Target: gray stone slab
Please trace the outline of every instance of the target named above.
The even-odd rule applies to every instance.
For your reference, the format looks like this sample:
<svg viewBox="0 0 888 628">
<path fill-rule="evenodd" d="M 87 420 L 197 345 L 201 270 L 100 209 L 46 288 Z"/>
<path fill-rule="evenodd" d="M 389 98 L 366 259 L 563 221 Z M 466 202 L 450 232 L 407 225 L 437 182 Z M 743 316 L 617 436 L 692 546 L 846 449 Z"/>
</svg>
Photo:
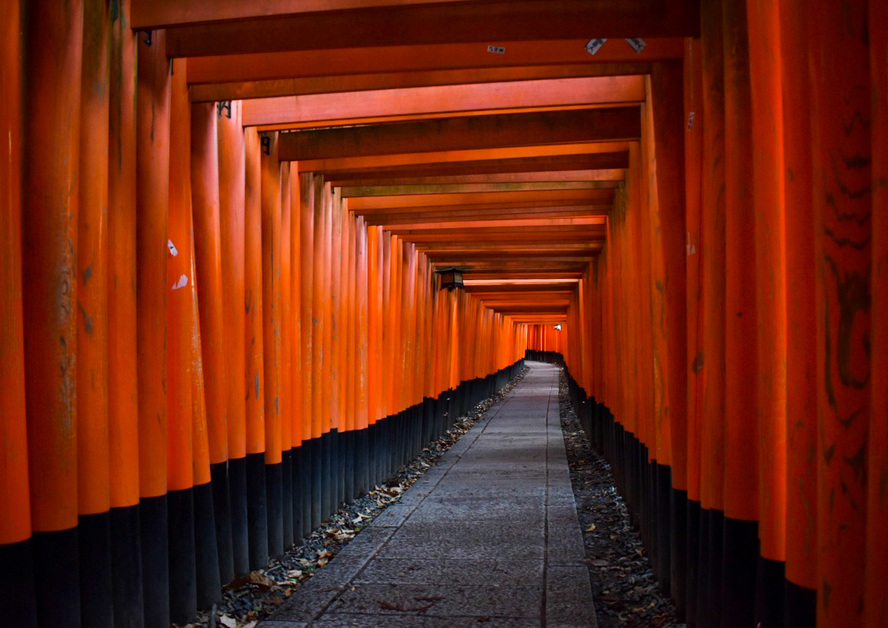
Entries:
<svg viewBox="0 0 888 628">
<path fill-rule="evenodd" d="M 546 594 L 546 626 L 556 626 L 595 627 L 597 625 L 588 573 L 588 569 L 582 565 L 574 566 L 551 566 L 547 569 Z"/>
<path fill-rule="evenodd" d="M 474 585 L 480 583 L 497 586 L 526 586 L 541 582 L 543 573 L 543 562 L 539 560 L 430 560 L 425 558 L 391 559 L 380 558 L 369 564 L 353 582 L 358 583 L 431 584 L 442 582 L 457 585 Z"/>
<path fill-rule="evenodd" d="M 413 617 L 492 616 L 533 619 L 540 619 L 542 596 L 542 586 L 499 587 L 481 584 L 469 585 L 353 584 L 328 607 L 330 613 L 371 613 L 384 616 Z"/>
<path fill-rule="evenodd" d="M 366 614 L 329 613 L 321 620 L 314 622 L 312 626 L 322 628 L 376 628 L 383 626 L 394 628 L 505 628 L 538 628 L 541 623 L 537 620 L 533 620 L 484 616 L 434 617 L 417 616 L 405 617 L 395 617 L 390 615 Z"/>
</svg>

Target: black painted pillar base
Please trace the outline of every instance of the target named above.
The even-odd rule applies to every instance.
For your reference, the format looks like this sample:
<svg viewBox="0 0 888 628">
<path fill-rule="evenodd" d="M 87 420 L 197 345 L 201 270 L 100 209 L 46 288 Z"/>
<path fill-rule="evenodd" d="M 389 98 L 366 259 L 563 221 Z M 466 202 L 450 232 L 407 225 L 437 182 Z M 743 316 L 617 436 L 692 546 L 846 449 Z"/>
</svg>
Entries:
<svg viewBox="0 0 888 628">
<path fill-rule="evenodd" d="M 143 612 L 145 628 L 168 628 L 171 622 L 169 599 L 169 551 L 167 494 L 155 497 L 141 499 L 140 505 L 141 549 L 143 600 Z"/>
<path fill-rule="evenodd" d="M 196 500 L 196 516 L 205 518 L 211 516 L 214 524 L 214 537 L 216 545 L 215 549 L 218 566 L 218 578 L 222 583 L 227 583 L 234 579 L 235 575 L 233 549 L 233 542 L 231 496 L 232 492 L 230 486 L 229 465 L 228 461 L 211 465 L 211 489 L 208 503 L 205 498 L 201 501 L 200 507 L 210 506 L 209 513 L 200 514 L 199 506 Z M 196 533 L 200 533 L 199 528 Z"/>
<path fill-rule="evenodd" d="M 687 557 L 685 621 L 689 628 L 696 628 L 700 625 L 698 620 L 699 614 L 698 610 L 699 606 L 698 601 L 700 590 L 700 569 L 701 563 L 700 552 L 702 544 L 701 535 L 703 513 L 700 502 L 689 499 L 687 503 Z"/>
<path fill-rule="evenodd" d="M 311 464 L 311 440 L 303 441 L 300 450 L 299 466 L 301 478 L 300 481 L 302 505 L 302 529 L 301 536 L 304 538 L 310 535 L 312 528 L 312 483 Z"/>
<path fill-rule="evenodd" d="M 321 459 L 322 461 L 321 442 L 321 438 L 313 438 L 308 442 L 310 447 L 309 468 L 311 479 L 311 507 L 310 530 L 313 530 L 320 526 L 322 514 L 321 513 L 323 488 L 321 474 L 322 470 Z"/>
<path fill-rule="evenodd" d="M 294 540 L 293 495 L 293 473 L 292 468 L 293 450 L 289 449 L 282 452 L 281 475 L 282 519 L 282 541 L 284 549 L 291 547 Z"/>
<path fill-rule="evenodd" d="M 214 504 L 215 482 L 194 486 L 194 524 L 197 597 L 197 609 L 207 609 L 222 599 L 221 590 L 223 576 L 227 578 L 226 583 L 234 579 L 232 558 L 229 554 L 224 576 L 220 568 L 219 547 L 226 548 L 226 545 L 217 539 L 218 526 L 215 519 Z M 231 549 L 230 538 L 226 549 Z M 227 527 L 230 535 L 230 526 L 223 526 L 223 529 Z"/>
<path fill-rule="evenodd" d="M 816 624 L 816 615 L 817 595 L 816 590 L 797 585 L 787 580 L 784 585 L 785 605 L 785 614 L 784 619 L 786 628 L 814 628 Z"/>
<path fill-rule="evenodd" d="M 302 460 L 304 449 L 301 445 L 292 449 L 291 462 L 292 513 L 293 523 L 293 544 L 297 546 L 301 546 L 304 534 L 303 530 L 305 525 L 304 518 L 303 483 L 302 473 L 304 464 Z"/>
<path fill-rule="evenodd" d="M 99 628 L 113 626 L 113 587 L 111 567 L 110 526 L 110 514 L 106 512 L 97 514 L 80 515 L 78 525 L 80 559 L 81 607 L 81 625 Z"/>
<path fill-rule="evenodd" d="M 775 561 L 759 556 L 757 568 L 755 610 L 754 623 L 769 628 L 784 628 L 784 600 L 785 564 L 781 561 Z"/>
<path fill-rule="evenodd" d="M 192 488 L 168 492 L 168 525 L 167 532 L 169 540 L 169 601 L 171 622 L 183 625 L 195 621 L 197 612 L 196 560 L 195 551 L 194 516 L 194 505 Z"/>
<path fill-rule="evenodd" d="M 282 463 L 265 464 L 267 504 L 268 550 L 269 556 L 278 556 L 282 554 L 284 549 L 283 538 L 283 511 L 282 488 Z"/>
<path fill-rule="evenodd" d="M 35 586 L 32 541 L 28 539 L 20 542 L 0 545 L 0 565 L 4 565 L 0 572 L 0 608 L 4 609 L 0 615 L 0 626 L 7 628 L 20 626 L 24 628 L 37 628 L 37 608 L 35 596 Z"/>
<path fill-rule="evenodd" d="M 77 527 L 66 530 L 50 532 L 35 532 L 32 538 L 33 561 L 35 577 L 49 574 L 53 576 L 52 586 L 40 586 L 39 581 L 35 581 L 35 587 L 38 623 L 42 627 L 47 626 L 67 628 L 80 626 L 81 614 L 79 554 L 79 538 Z"/>
<path fill-rule="evenodd" d="M 682 491 L 671 489 L 671 509 L 670 513 L 672 524 L 671 529 L 670 594 L 675 604 L 679 620 L 684 620 L 686 616 L 687 598 L 687 578 L 688 558 L 687 554 L 688 540 L 688 508 L 687 491 Z"/>
<path fill-rule="evenodd" d="M 722 592 L 721 590 L 721 625 L 725 628 L 747 628 L 753 624 L 759 549 L 758 532 L 758 525 L 756 521 L 745 521 L 724 517 Z"/>
<path fill-rule="evenodd" d="M 128 507 L 112 508 L 110 512 L 110 525 L 114 607 L 114 624 L 116 628 L 141 628 L 144 624 L 140 521 L 140 505 L 134 505 Z"/>
<path fill-rule="evenodd" d="M 231 520 L 231 537 L 233 568 L 235 577 L 246 575 L 249 571 L 249 554 L 247 500 L 246 458 L 237 458 L 228 460 L 229 497 Z M 223 583 L 228 584 L 225 578 L 221 577 Z"/>
<path fill-rule="evenodd" d="M 247 512 L 249 563 L 250 571 L 264 567 L 268 561 L 268 530 L 266 484 L 265 457 L 264 451 L 246 455 Z"/>
</svg>

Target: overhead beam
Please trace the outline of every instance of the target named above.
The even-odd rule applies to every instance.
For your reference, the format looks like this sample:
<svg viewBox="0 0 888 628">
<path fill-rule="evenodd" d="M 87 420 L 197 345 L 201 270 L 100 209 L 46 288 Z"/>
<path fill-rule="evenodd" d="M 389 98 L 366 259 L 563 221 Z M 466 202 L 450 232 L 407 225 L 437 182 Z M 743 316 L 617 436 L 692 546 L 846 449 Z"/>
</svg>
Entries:
<svg viewBox="0 0 888 628">
<path fill-rule="evenodd" d="M 362 214 L 367 225 L 401 226 L 409 224 L 436 223 L 449 221 L 472 222 L 477 222 L 495 219 L 507 219 L 522 220 L 538 218 L 558 218 L 598 216 L 603 217 L 608 215 L 611 205 L 588 205 L 579 209 L 575 207 L 563 208 L 539 208 L 513 211 L 503 210 L 483 212 L 476 211 L 452 210 L 441 212 L 414 212 L 398 214 L 394 213 L 382 213 Z"/>
<path fill-rule="evenodd" d="M 516 219 L 508 218 L 468 222 L 455 220 L 449 221 L 431 222 L 427 224 L 405 224 L 387 229 L 391 232 L 397 234 L 409 232 L 438 232 L 451 229 L 464 230 L 469 234 L 478 230 L 503 228 L 508 229 L 531 228 L 552 228 L 560 226 L 567 227 L 586 228 L 603 226 L 605 222 L 604 217 L 569 217 L 567 218 L 534 218 Z"/>
<path fill-rule="evenodd" d="M 574 78 L 643 75 L 651 73 L 654 62 L 633 61 L 604 63 L 600 62 L 569 65 L 539 65 L 514 67 L 470 68 L 458 70 L 421 70 L 378 72 L 367 74 L 340 74 L 319 76 L 254 79 L 245 78 L 234 79 L 226 71 L 224 62 L 232 57 L 189 58 L 189 79 L 193 67 L 206 59 L 219 60 L 219 67 L 212 73 L 203 73 L 214 81 L 190 84 L 189 93 L 192 102 L 211 102 L 231 100 L 245 100 L 298 95 L 328 94 L 422 87 Z M 266 74 L 269 68 L 262 68 L 262 61 L 257 61 Z M 671 42 L 680 43 L 680 40 L 660 40 Z"/>
<path fill-rule="evenodd" d="M 378 224 L 390 221 L 397 223 L 408 222 L 412 219 L 421 220 L 441 220 L 456 219 L 469 221 L 503 217 L 560 217 L 600 215 L 607 215 L 613 203 L 605 201 L 595 202 L 579 202 L 566 200 L 564 201 L 545 201 L 521 203 L 462 204 L 455 206 L 408 207 L 385 209 L 365 209 L 354 213 L 363 216 L 367 224 Z"/>
<path fill-rule="evenodd" d="M 512 285 L 508 284 L 486 284 L 482 285 L 472 284 L 471 281 L 466 284 L 464 288 L 467 293 L 473 293 L 483 295 L 490 293 L 521 293 L 556 292 L 564 292 L 568 294 L 574 294 L 576 283 L 533 283 Z"/>
<path fill-rule="evenodd" d="M 299 131 L 282 134 L 279 140 L 280 160 L 287 161 L 442 151 L 527 146 L 565 142 L 605 142 L 635 140 L 640 138 L 640 115 L 638 106 L 620 107 L 561 112 L 527 113 L 455 118 L 372 126 Z"/>
<path fill-rule="evenodd" d="M 355 80 L 357 85 L 367 82 L 361 89 L 375 89 L 439 84 L 443 81 L 448 84 L 616 74 L 639 74 L 631 70 L 633 65 L 648 65 L 652 62 L 681 59 L 684 51 L 684 40 L 672 38 L 646 38 L 646 48 L 638 53 L 624 41 L 614 41 L 604 45 L 593 57 L 584 49 L 589 36 L 572 40 L 498 42 L 507 51 L 503 54 L 491 54 L 485 45 L 474 43 L 445 43 L 420 46 L 401 45 L 396 38 L 384 46 L 364 47 L 358 41 L 343 49 L 298 50 L 270 53 L 235 54 L 190 58 L 188 62 L 188 81 L 190 85 L 291 79 L 330 78 L 328 83 L 304 84 L 320 87 L 319 93 L 337 90 L 334 82 Z M 403 75 L 402 83 L 374 84 L 372 76 L 381 79 L 383 75 Z M 422 73 L 428 73 L 427 82 L 416 84 Z M 566 73 L 550 75 L 550 71 Z"/>
<path fill-rule="evenodd" d="M 209 2 L 205 0 L 133 0 L 131 11 L 132 27 L 136 29 L 158 28 L 263 17 L 277 17 L 295 14 L 403 5 L 417 5 L 435 2 L 468 2 L 473 0 L 276 0 L 270 3 L 251 3 L 240 0 L 213 0 Z"/>
<path fill-rule="evenodd" d="M 356 44 L 366 47 L 385 46 L 396 40 L 401 45 L 424 45 L 446 43 L 498 44 L 502 42 L 602 38 L 659 37 L 686 37 L 699 35 L 699 6 L 695 0 L 624 0 L 618 3 L 607 0 L 512 0 L 480 1 L 469 3 L 443 3 L 296 14 L 242 18 L 232 21 L 171 27 L 167 32 L 167 55 L 171 57 L 189 57 L 297 50 L 318 50 L 347 48 Z"/>
<path fill-rule="evenodd" d="M 559 202 L 598 204 L 612 202 L 614 195 L 614 188 L 596 188 L 590 189 L 502 191 L 494 192 L 466 192 L 417 194 L 355 197 L 348 199 L 348 208 L 355 213 L 360 214 L 376 209 L 389 210 L 396 208 L 435 207 L 452 206 L 457 210 L 459 206 L 490 203 L 522 203 L 541 202 L 553 204 Z"/>
<path fill-rule="evenodd" d="M 584 155 L 627 152 L 632 142 L 626 141 L 593 142 L 573 142 L 527 146 L 494 147 L 460 150 L 438 150 L 425 153 L 412 152 L 408 153 L 350 157 L 337 157 L 325 159 L 309 159 L 295 162 L 299 172 L 313 172 L 324 173 L 329 179 L 337 173 L 378 173 L 392 170 L 407 171 L 413 168 L 433 167 L 431 174 L 438 172 L 447 173 L 446 166 L 455 166 L 468 161 L 490 161 L 529 158 L 573 157 Z M 500 172 L 494 168 L 491 172 Z"/>
<path fill-rule="evenodd" d="M 448 195 L 468 193 L 478 194 L 485 193 L 580 190 L 610 190 L 611 196 L 616 186 L 614 182 L 581 181 L 556 181 L 526 182 L 517 181 L 513 182 L 475 183 L 447 183 L 435 184 L 425 183 L 409 185 L 353 186 L 340 186 L 341 198 L 359 198 L 428 195 L 433 194 Z"/>
<path fill-rule="evenodd" d="M 637 103 L 644 100 L 644 82 L 641 76 L 600 77 L 497 83 L 404 88 L 331 94 L 305 95 L 249 100 L 243 103 L 243 126 L 288 125 L 331 122 L 341 120 L 351 121 L 363 118 L 377 118 L 524 108 L 597 104 L 614 104 Z"/>
<path fill-rule="evenodd" d="M 625 169 L 614 169 L 547 171 L 483 174 L 437 175 L 421 177 L 347 179 L 336 179 L 330 182 L 344 189 L 350 187 L 363 187 L 433 185 L 444 185 L 490 183 L 539 183 L 585 181 L 605 182 L 609 185 L 615 187 L 625 179 Z"/>
<path fill-rule="evenodd" d="M 297 162 L 300 172 L 312 171 L 323 172 L 327 180 L 335 184 L 345 185 L 350 180 L 358 179 L 357 185 L 397 185 L 391 179 L 466 176 L 501 175 L 518 174 L 533 171 L 539 173 L 550 172 L 593 171 L 605 169 L 616 169 L 625 170 L 628 166 L 628 149 L 595 153 L 589 144 L 581 145 L 584 152 L 524 157 L 510 157 L 507 150 L 496 151 L 503 155 L 490 159 L 474 159 L 468 154 L 464 160 L 455 159 L 453 155 L 441 155 L 438 162 L 381 166 L 376 168 L 364 167 L 360 168 L 343 163 L 339 169 L 336 164 L 323 164 L 316 162 Z M 326 169 L 318 171 L 319 166 Z"/>
</svg>

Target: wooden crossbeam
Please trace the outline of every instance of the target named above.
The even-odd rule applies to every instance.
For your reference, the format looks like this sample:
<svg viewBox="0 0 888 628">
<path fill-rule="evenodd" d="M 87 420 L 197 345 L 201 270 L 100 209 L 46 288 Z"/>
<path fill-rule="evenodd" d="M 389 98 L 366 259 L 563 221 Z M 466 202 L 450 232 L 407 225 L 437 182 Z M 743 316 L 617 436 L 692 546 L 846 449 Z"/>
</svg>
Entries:
<svg viewBox="0 0 888 628">
<path fill-rule="evenodd" d="M 310 95 L 303 95 L 249 100 L 243 103 L 243 126 L 282 126 L 354 123 L 366 118 L 383 120 L 393 117 L 399 118 L 512 109 L 525 109 L 556 106 L 560 108 L 593 104 L 621 104 L 642 102 L 644 98 L 644 82 L 642 76 L 613 76 L 498 83 L 402 88 Z"/>
<path fill-rule="evenodd" d="M 308 171 L 310 165 L 322 167 L 312 171 L 321 172 L 333 183 L 346 183 L 351 179 L 372 177 L 370 184 L 392 184 L 389 179 L 475 175 L 521 173 L 530 171 L 539 172 L 562 172 L 628 168 L 628 149 L 595 153 L 588 144 L 582 146 L 588 152 L 580 152 L 522 157 L 518 156 L 510 157 L 506 153 L 501 157 L 489 159 L 474 159 L 468 154 L 466 159 L 445 161 L 443 154 L 440 161 L 407 164 L 381 165 L 375 169 L 331 163 L 325 164 L 299 162 L 300 171 Z"/>
<path fill-rule="evenodd" d="M 290 79 L 315 79 L 330 77 L 330 82 L 304 83 L 310 90 L 293 93 L 320 93 L 337 90 L 332 80 L 341 80 L 356 90 L 477 82 L 617 74 L 639 74 L 632 66 L 683 58 L 683 40 L 668 38 L 647 38 L 645 50 L 637 54 L 625 41 L 603 46 L 592 58 L 585 49 L 588 36 L 571 40 L 500 42 L 507 49 L 505 54 L 492 54 L 476 43 L 445 43 L 422 46 L 400 45 L 396 40 L 385 46 L 365 47 L 358 45 L 340 49 L 298 50 L 270 53 L 234 54 L 189 58 L 188 63 L 188 82 L 193 85 Z M 403 79 L 379 83 L 383 75 L 404 75 Z M 426 79 L 420 79 L 420 73 L 430 73 Z"/>
<path fill-rule="evenodd" d="M 347 74 L 270 78 L 244 78 L 256 74 L 277 76 L 270 65 L 256 57 L 298 56 L 304 53 L 274 53 L 267 55 L 247 55 L 252 61 L 242 70 L 234 69 L 228 62 L 235 59 L 234 68 L 240 67 L 240 55 L 189 59 L 189 80 L 195 73 L 206 82 L 195 82 L 188 87 L 192 102 L 208 102 L 270 98 L 299 95 L 329 94 L 437 86 L 578 78 L 641 75 L 650 74 L 654 61 L 601 62 L 566 65 L 539 65 L 436 70 L 382 71 L 364 74 Z M 672 47 L 681 57 L 680 40 L 660 40 L 671 44 L 665 55 L 673 56 Z M 300 65 L 287 64 L 291 72 Z M 578 42 L 570 42 L 575 50 Z M 235 72 L 243 78 L 234 78 Z"/>
<path fill-rule="evenodd" d="M 593 204 L 609 203 L 613 200 L 614 188 L 597 188 L 591 189 L 501 191 L 497 192 L 467 192 L 414 194 L 387 196 L 368 196 L 351 198 L 348 202 L 349 209 L 357 214 L 361 214 L 374 210 L 390 210 L 397 208 L 433 207 L 442 208 L 449 207 L 455 209 L 468 205 L 498 203 L 563 202 Z"/>
<path fill-rule="evenodd" d="M 323 159 L 309 159 L 295 162 L 299 172 L 309 172 L 322 173 L 327 177 L 334 177 L 340 173 L 346 172 L 350 174 L 387 172 L 395 170 L 402 172 L 417 168 L 432 168 L 431 174 L 447 173 L 446 167 L 456 167 L 470 161 L 488 161 L 539 158 L 572 157 L 627 152 L 634 142 L 626 141 L 600 142 L 571 142 L 528 146 L 493 147 L 461 150 L 436 150 L 428 152 L 391 154 L 351 157 L 338 157 Z M 489 172 L 502 172 L 495 167 Z M 563 167 L 558 167 L 559 170 L 570 169 Z"/>
<path fill-rule="evenodd" d="M 292 50 L 328 50 L 359 45 L 365 47 L 390 45 L 394 40 L 403 45 L 419 46 L 444 43 L 501 44 L 499 42 L 603 38 L 656 37 L 695 37 L 699 31 L 699 8 L 695 0 L 627 0 L 617 3 L 606 0 L 479 0 L 471 3 L 438 3 L 426 5 L 408 5 L 310 13 L 277 13 L 272 20 L 266 15 L 240 18 L 218 23 L 201 23 L 170 27 L 167 36 L 167 55 L 171 57 L 192 57 Z M 141 18 L 137 28 L 153 28 L 159 26 Z M 215 0 L 202 0 L 212 4 Z"/>
<path fill-rule="evenodd" d="M 529 113 L 453 118 L 339 129 L 309 130 L 282 134 L 279 140 L 279 153 L 281 161 L 292 161 L 395 154 L 556 144 L 562 142 L 605 142 L 635 140 L 640 138 L 641 123 L 638 107 L 629 106 L 562 112 Z"/>
<path fill-rule="evenodd" d="M 363 187 L 370 188 L 386 186 L 451 185 L 481 183 L 544 183 L 581 181 L 586 182 L 599 182 L 598 187 L 617 187 L 619 183 L 625 179 L 625 169 L 614 168 L 613 169 L 575 170 L 524 172 L 513 172 L 486 174 L 435 175 L 422 177 L 404 177 L 387 179 L 379 178 L 351 179 L 338 179 L 333 183 L 343 189 L 351 187 Z"/>
</svg>

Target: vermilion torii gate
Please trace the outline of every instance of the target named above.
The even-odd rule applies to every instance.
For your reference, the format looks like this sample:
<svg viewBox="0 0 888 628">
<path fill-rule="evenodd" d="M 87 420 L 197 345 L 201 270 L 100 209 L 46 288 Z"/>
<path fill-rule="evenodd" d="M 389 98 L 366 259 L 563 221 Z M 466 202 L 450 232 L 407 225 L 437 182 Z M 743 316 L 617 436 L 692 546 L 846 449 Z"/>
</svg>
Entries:
<svg viewBox="0 0 888 628">
<path fill-rule="evenodd" d="M 574 401 L 591 439 L 610 459 L 665 589 L 693 626 L 888 626 L 888 335 L 886 111 L 888 9 L 883 2 L 552 0 L 237 0 L 6 0 L 1 9 L 0 187 L 0 312 L 0 626 L 169 626 L 214 603 L 221 585 L 277 555 L 348 500 L 380 482 L 470 404 L 503 385 L 530 349 L 563 355 Z M 441 290 L 435 271 L 452 265 L 465 270 L 465 290 Z"/>
</svg>

